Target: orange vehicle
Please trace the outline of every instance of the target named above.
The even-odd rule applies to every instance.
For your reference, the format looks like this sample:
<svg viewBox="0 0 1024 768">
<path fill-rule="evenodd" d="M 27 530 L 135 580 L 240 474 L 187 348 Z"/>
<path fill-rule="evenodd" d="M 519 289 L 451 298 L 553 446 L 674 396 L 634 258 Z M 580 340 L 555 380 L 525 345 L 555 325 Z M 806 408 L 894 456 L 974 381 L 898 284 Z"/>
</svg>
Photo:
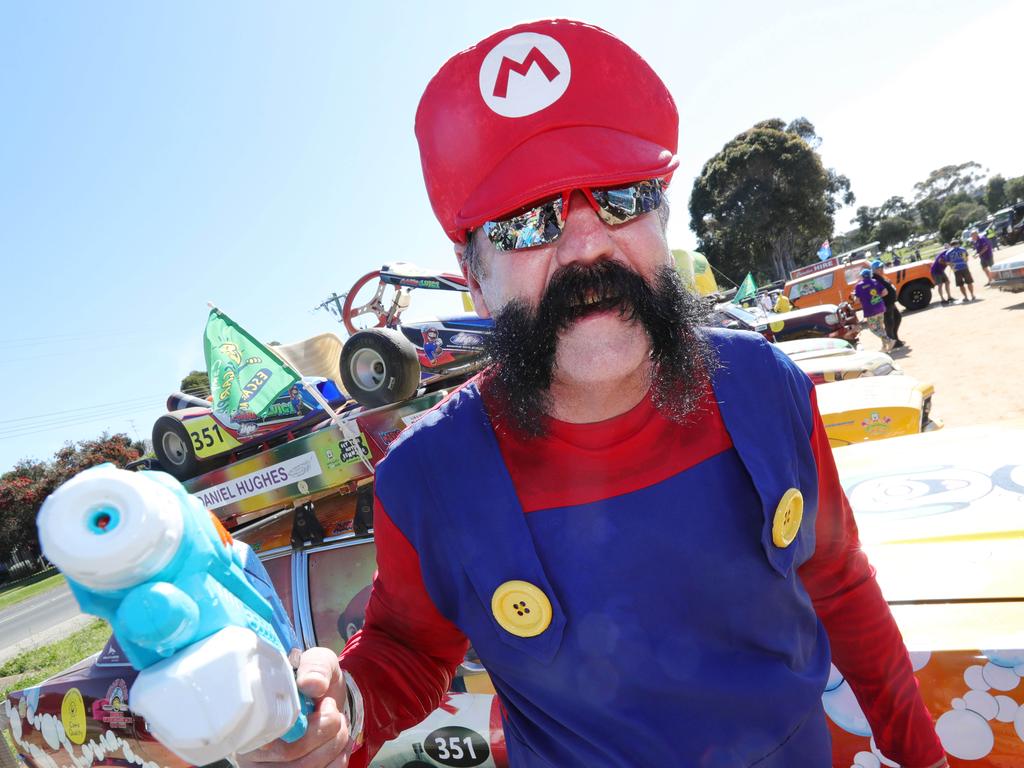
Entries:
<svg viewBox="0 0 1024 768">
<path fill-rule="evenodd" d="M 834 266 L 808 273 L 800 274 L 803 270 L 794 271 L 795 276 L 785 283 L 783 293 L 795 307 L 800 308 L 823 304 L 837 304 L 849 300 L 856 310 L 861 308 L 854 294 L 854 287 L 860 278 L 860 271 L 869 264 L 863 260 L 848 264 Z M 895 267 L 887 267 L 884 272 L 887 279 L 896 287 L 899 303 L 907 310 L 922 309 L 930 303 L 934 284 L 930 272 L 931 260 L 923 260 Z"/>
</svg>

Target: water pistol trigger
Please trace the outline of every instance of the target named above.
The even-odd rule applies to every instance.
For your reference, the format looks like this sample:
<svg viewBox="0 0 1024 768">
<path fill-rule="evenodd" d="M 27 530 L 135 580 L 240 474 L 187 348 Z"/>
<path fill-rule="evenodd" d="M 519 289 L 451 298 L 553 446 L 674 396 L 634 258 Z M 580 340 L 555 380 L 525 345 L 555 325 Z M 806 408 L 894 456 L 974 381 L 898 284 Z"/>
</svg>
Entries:
<svg viewBox="0 0 1024 768">
<path fill-rule="evenodd" d="M 312 713 L 315 707 L 313 701 L 303 693 L 299 692 L 300 713 L 296 721 L 289 730 L 281 738 L 284 742 L 289 743 L 293 742 L 301 738 L 306 733 L 308 722 L 308 715 Z"/>
</svg>

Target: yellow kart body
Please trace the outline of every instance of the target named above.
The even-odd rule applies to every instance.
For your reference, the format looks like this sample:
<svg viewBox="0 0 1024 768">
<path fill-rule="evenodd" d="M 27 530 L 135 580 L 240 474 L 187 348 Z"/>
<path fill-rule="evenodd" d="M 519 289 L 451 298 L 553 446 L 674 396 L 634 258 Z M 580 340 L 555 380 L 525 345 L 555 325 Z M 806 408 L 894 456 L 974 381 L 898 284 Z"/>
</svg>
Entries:
<svg viewBox="0 0 1024 768">
<path fill-rule="evenodd" d="M 871 376 L 816 385 L 816 395 L 826 432 L 832 448 L 939 429 L 942 423 L 931 419 L 931 399 L 934 392 L 933 385 L 920 382 L 909 375 Z"/>
</svg>

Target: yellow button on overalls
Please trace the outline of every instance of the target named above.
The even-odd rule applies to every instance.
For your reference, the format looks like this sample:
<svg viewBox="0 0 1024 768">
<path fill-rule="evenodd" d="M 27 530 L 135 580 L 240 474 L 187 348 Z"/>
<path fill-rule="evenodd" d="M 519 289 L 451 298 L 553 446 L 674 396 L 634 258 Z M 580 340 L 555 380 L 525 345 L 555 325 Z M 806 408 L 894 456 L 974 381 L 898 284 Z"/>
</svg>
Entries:
<svg viewBox="0 0 1024 768">
<path fill-rule="evenodd" d="M 525 581 L 513 580 L 501 584 L 493 593 L 491 606 L 493 615 L 500 626 L 508 632 L 519 637 L 533 637 L 542 633 L 550 624 L 552 617 L 552 608 L 549 599 L 537 586 Z"/>
<path fill-rule="evenodd" d="M 773 542 L 777 547 L 784 548 L 789 546 L 797 536 L 801 524 L 804 504 L 801 492 L 795 488 L 790 488 L 784 494 L 777 507 L 773 521 L 772 534 Z"/>
</svg>

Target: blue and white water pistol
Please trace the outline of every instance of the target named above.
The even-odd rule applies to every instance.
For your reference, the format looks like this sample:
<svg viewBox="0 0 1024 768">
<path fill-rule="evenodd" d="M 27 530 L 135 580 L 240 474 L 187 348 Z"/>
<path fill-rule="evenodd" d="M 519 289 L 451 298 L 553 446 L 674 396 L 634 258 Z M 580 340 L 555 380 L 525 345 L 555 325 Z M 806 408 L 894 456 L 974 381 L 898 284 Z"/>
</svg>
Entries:
<svg viewBox="0 0 1024 768">
<path fill-rule="evenodd" d="M 234 541 L 215 518 L 171 476 L 160 472 L 130 472 L 105 464 L 84 471 L 56 490 L 44 503 L 36 520 L 43 552 L 62 572 L 83 611 L 107 619 L 131 664 L 140 672 L 131 689 L 132 709 L 145 717 L 153 734 L 171 750 L 194 765 L 202 765 L 257 748 L 279 737 L 291 742 L 305 733 L 308 702 L 300 702 L 289 654 L 295 646 L 294 634 L 261 566 L 245 545 Z"/>
</svg>

